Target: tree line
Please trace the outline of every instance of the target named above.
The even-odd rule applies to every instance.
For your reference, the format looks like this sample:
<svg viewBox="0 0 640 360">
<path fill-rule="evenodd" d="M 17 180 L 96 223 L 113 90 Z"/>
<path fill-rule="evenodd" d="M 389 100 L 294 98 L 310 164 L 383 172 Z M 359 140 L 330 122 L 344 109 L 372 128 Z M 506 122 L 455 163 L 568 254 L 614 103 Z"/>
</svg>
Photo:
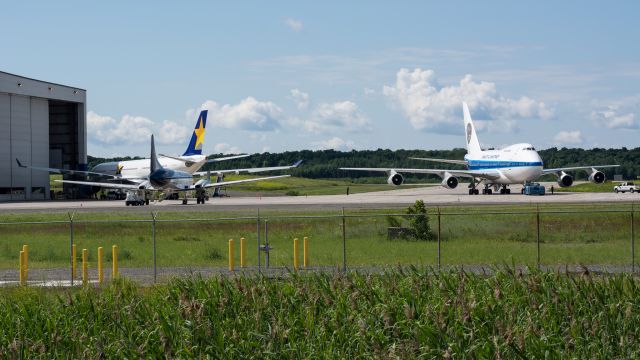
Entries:
<svg viewBox="0 0 640 360">
<path fill-rule="evenodd" d="M 423 157 L 462 160 L 467 149 L 455 148 L 451 150 L 391 150 L 387 149 L 342 151 L 330 150 L 307 150 L 272 153 L 266 152 L 239 159 L 207 164 L 203 167 L 202 171 L 236 168 L 264 167 L 289 165 L 298 160 L 305 160 L 301 166 L 289 172 L 294 176 L 309 178 L 336 179 L 351 179 L 357 182 L 380 182 L 384 175 L 379 173 L 348 171 L 339 170 L 340 167 L 383 167 L 461 169 L 461 165 L 428 162 L 410 159 L 412 157 Z M 611 180 L 615 174 L 622 175 L 624 179 L 637 179 L 640 175 L 640 147 L 632 149 L 623 148 L 613 149 L 595 148 L 591 149 L 569 148 L 552 148 L 538 151 L 544 162 L 545 168 L 569 167 L 574 166 L 620 164 L 620 168 L 601 169 Z M 408 182 L 440 181 L 439 177 L 422 174 L 405 174 Z M 139 159 L 138 157 L 102 158 L 88 156 L 89 169 L 100 162 Z M 586 177 L 586 172 L 576 174 L 578 179 Z M 222 154 L 209 156 L 213 158 L 227 156 Z"/>
</svg>

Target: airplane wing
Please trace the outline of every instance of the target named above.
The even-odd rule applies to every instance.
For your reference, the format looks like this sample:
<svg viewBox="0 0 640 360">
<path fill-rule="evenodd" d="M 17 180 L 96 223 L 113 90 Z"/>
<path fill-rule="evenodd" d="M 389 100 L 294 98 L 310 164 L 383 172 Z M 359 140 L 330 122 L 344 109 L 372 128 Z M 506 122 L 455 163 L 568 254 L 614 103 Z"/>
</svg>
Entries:
<svg viewBox="0 0 640 360">
<path fill-rule="evenodd" d="M 205 188 L 209 188 L 218 187 L 236 184 L 237 184 L 260 181 L 277 179 L 280 178 L 290 177 L 290 175 L 278 175 L 280 176 L 275 176 L 256 178 L 239 180 L 227 181 L 215 183 L 211 183 L 206 185 Z"/>
<path fill-rule="evenodd" d="M 117 179 L 123 179 L 122 177 L 114 175 L 103 173 L 89 171 L 73 170 L 54 168 L 42 167 L 30 166 L 22 164 L 16 157 L 16 161 L 19 167 L 24 168 L 28 168 L 36 170 L 44 171 L 61 174 L 86 175 L 94 175 L 112 178 Z"/>
<path fill-rule="evenodd" d="M 556 174 L 564 171 L 581 170 L 588 170 L 598 168 L 607 168 L 618 167 L 621 165 L 600 165 L 598 166 L 587 166 L 569 167 L 561 168 L 547 169 L 543 169 L 542 171 L 543 175 L 548 174 Z"/>
<path fill-rule="evenodd" d="M 225 157 L 210 159 L 207 160 L 207 163 L 217 162 L 235 159 L 248 157 L 251 154 L 239 154 L 241 155 L 236 155 Z"/>
<path fill-rule="evenodd" d="M 235 155 L 231 156 L 212 159 L 208 159 L 205 163 L 219 162 L 222 161 L 235 159 L 242 158 L 250 156 L 250 154 L 242 154 L 238 155 Z M 159 156 L 168 158 L 184 162 L 190 162 L 190 160 L 163 154 L 159 154 Z"/>
<path fill-rule="evenodd" d="M 423 158 L 411 157 L 408 159 L 413 159 L 417 160 L 428 161 L 446 163 L 464 165 L 468 165 L 468 162 L 465 160 L 459 160 L 445 159 L 427 158 Z"/>
<path fill-rule="evenodd" d="M 141 184 L 125 184 L 115 183 L 93 182 L 87 181 L 65 180 L 54 180 L 57 182 L 75 184 L 79 185 L 94 186 L 108 188 L 120 189 L 131 190 L 139 190 Z M 145 189 L 148 190 L 154 190 L 152 189 Z"/>
<path fill-rule="evenodd" d="M 434 174 L 443 177 L 447 173 L 453 176 L 473 178 L 482 178 L 492 180 L 500 178 L 502 174 L 497 170 L 492 169 L 482 170 L 462 170 L 440 169 L 422 169 L 400 168 L 340 168 L 340 170 L 367 171 L 377 171 L 390 173 L 392 171 L 400 173 L 415 173 Z"/>
<path fill-rule="evenodd" d="M 220 170 L 216 170 L 195 172 L 194 175 L 203 176 L 209 174 L 218 174 L 235 173 L 237 174 L 243 172 L 252 173 L 281 170 L 286 170 L 298 167 L 304 160 L 297 160 L 294 164 L 286 166 L 265 167 L 255 168 L 236 169 Z"/>
<path fill-rule="evenodd" d="M 195 190 L 197 188 L 193 185 L 186 189 L 157 189 L 144 187 L 144 189 L 139 189 L 143 184 L 122 184 L 98 182 L 68 180 L 54 180 L 57 182 L 67 183 L 80 185 L 93 186 L 108 188 L 131 190 L 163 191 L 169 190 L 178 192 Z M 281 175 L 277 176 L 265 177 L 258 178 L 238 180 L 221 182 L 208 184 L 203 187 L 207 188 L 211 188 L 244 183 L 276 179 L 281 178 L 288 177 L 291 175 Z"/>
</svg>

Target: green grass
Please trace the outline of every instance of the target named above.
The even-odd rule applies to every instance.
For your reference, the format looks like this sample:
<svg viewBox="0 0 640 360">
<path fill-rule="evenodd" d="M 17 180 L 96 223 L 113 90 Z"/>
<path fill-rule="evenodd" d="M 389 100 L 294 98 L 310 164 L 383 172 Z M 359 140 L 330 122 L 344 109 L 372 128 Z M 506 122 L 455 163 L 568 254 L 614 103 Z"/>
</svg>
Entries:
<svg viewBox="0 0 640 360">
<path fill-rule="evenodd" d="M 614 192 L 613 187 L 620 183 L 618 182 L 607 181 L 602 184 L 598 184 L 587 182 L 571 186 L 571 187 L 562 188 L 558 186 L 554 186 L 554 191 L 561 192 L 583 192 L 606 193 Z M 550 192 L 549 187 L 546 191 Z"/>
<path fill-rule="evenodd" d="M 441 260 L 443 265 L 500 264 L 536 264 L 537 234 L 535 206 L 472 206 L 467 207 L 443 207 L 441 219 Z M 540 207 L 541 264 L 629 264 L 631 260 L 631 246 L 630 205 L 602 205 L 595 211 L 590 207 L 549 205 Z M 160 212 L 156 226 L 157 264 L 161 267 L 184 266 L 201 266 L 224 267 L 227 263 L 228 239 L 246 238 L 248 267 L 257 265 L 256 246 L 256 220 L 254 211 L 216 212 Z M 291 266 L 293 262 L 292 245 L 294 238 L 309 237 L 310 264 L 314 266 L 334 266 L 342 264 L 343 245 L 342 219 L 339 211 L 321 210 L 306 212 L 302 218 L 299 212 L 274 210 L 261 212 L 260 237 L 265 242 L 264 219 L 268 218 L 268 237 L 272 249 L 270 261 L 273 266 Z M 437 243 L 406 240 L 388 240 L 387 235 L 388 221 L 382 214 L 403 213 L 402 209 L 348 210 L 345 224 L 347 262 L 349 266 L 391 265 L 396 264 L 437 265 Z M 126 212 L 91 212 L 75 214 L 73 237 L 78 249 L 89 248 L 90 266 L 95 266 L 97 248 L 101 246 L 108 251 L 115 243 L 126 256 L 120 259 L 120 267 L 150 267 L 153 263 L 152 223 L 150 213 Z M 3 240 L 0 246 L 0 269 L 17 268 L 19 251 L 24 243 L 30 246 L 30 268 L 66 267 L 69 263 L 70 228 L 66 214 L 27 213 L 23 214 L 0 214 L 0 230 Z M 437 210 L 429 208 L 432 232 L 437 232 Z M 32 224 L 13 224 L 17 221 L 53 221 L 58 223 Z M 636 241 L 640 225 L 640 213 L 636 207 L 635 217 Z M 239 260 L 238 244 L 236 245 L 236 264 Z M 521 214 L 500 214 L 515 211 Z M 198 221 L 177 221 L 192 218 Z M 603 212 L 618 209 L 623 212 Z"/>
<path fill-rule="evenodd" d="M 540 272 L 523 275 L 504 269 L 489 277 L 455 272 L 434 273 L 429 270 L 410 268 L 375 274 L 325 274 L 293 275 L 280 278 L 247 277 L 193 278 L 176 279 L 165 285 L 143 288 L 128 282 L 119 281 L 98 289 L 60 289 L 8 288 L 0 293 L 0 358 L 307 358 L 482 358 L 603 358 L 639 358 L 640 346 L 637 330 L 640 326 L 639 280 L 629 275 L 597 277 L 588 275 L 570 276 Z"/>
</svg>

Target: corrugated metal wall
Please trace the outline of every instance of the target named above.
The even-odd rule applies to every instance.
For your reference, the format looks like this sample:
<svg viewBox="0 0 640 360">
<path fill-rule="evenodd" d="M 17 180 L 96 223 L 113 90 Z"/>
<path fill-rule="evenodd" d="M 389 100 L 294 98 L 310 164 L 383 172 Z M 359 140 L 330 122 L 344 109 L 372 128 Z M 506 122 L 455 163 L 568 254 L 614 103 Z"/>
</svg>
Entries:
<svg viewBox="0 0 640 360">
<path fill-rule="evenodd" d="M 49 174 L 46 172 L 22 168 L 18 166 L 15 160 L 17 157 L 23 163 L 35 166 L 49 167 L 49 109 L 48 100 L 19 95 L 0 94 L 0 155 L 0 200 L 49 199 Z"/>
</svg>

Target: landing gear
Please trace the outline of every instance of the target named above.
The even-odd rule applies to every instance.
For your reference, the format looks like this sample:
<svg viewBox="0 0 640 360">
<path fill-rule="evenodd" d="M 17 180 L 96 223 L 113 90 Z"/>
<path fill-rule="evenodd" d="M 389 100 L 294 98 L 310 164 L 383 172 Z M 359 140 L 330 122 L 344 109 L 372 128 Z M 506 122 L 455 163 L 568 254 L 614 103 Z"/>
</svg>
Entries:
<svg viewBox="0 0 640 360">
<path fill-rule="evenodd" d="M 196 190 L 196 196 L 197 204 L 205 204 L 205 202 L 208 196 L 207 197 L 206 191 L 202 188 L 200 188 Z"/>
<path fill-rule="evenodd" d="M 475 178 L 472 178 L 472 182 L 469 185 L 469 195 L 477 195 L 479 194 L 479 190 L 476 187 L 477 183 Z"/>
<path fill-rule="evenodd" d="M 500 194 L 509 194 L 511 193 L 509 188 L 507 188 L 507 185 L 503 185 L 501 189 L 500 190 Z"/>
<path fill-rule="evenodd" d="M 482 191 L 482 194 L 485 195 L 490 195 L 492 194 L 492 190 L 490 189 L 490 185 L 488 184 L 487 183 Z"/>
</svg>

